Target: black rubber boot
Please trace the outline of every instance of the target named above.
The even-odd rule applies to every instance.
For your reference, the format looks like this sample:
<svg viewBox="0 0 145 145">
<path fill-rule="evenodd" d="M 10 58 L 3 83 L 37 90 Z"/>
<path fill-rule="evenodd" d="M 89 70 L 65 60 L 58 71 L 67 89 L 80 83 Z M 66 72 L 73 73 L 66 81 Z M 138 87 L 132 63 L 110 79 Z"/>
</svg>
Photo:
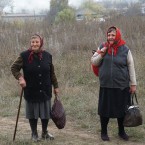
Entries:
<svg viewBox="0 0 145 145">
<path fill-rule="evenodd" d="M 120 133 L 118 134 L 120 138 L 121 138 L 126 141 L 130 140 L 129 139 L 129 136 L 124 132 L 125 133 Z"/>
<path fill-rule="evenodd" d="M 107 127 L 109 120 L 109 118 L 100 116 L 101 128 L 101 139 L 104 141 L 109 141 L 110 140 L 107 133 Z"/>
<path fill-rule="evenodd" d="M 47 132 L 49 131 L 44 131 L 46 132 L 42 132 L 42 139 L 47 140 L 54 140 L 54 136 L 51 134 Z"/>
<path fill-rule="evenodd" d="M 119 132 L 118 130 L 119 134 L 118 132 L 119 137 L 126 141 L 130 140 L 129 139 L 129 137 L 125 132 L 123 124 L 124 117 L 120 118 L 117 118 L 118 124 L 118 128 Z"/>
<path fill-rule="evenodd" d="M 36 142 L 40 141 L 40 137 L 39 139 L 37 131 L 36 132 L 32 132 L 32 138 L 31 136 L 32 141 Z"/>
<path fill-rule="evenodd" d="M 36 142 L 40 141 L 40 138 L 38 137 L 37 128 L 37 124 L 38 120 L 36 119 L 29 119 L 29 121 L 32 133 L 31 137 L 32 141 Z"/>
<path fill-rule="evenodd" d="M 109 141 L 110 140 L 108 136 L 108 134 L 102 134 L 101 132 L 101 139 L 104 141 Z"/>
<path fill-rule="evenodd" d="M 48 140 L 46 139 L 53 140 L 54 140 L 54 136 L 49 133 L 48 133 L 47 129 L 49 120 L 47 119 L 41 119 L 42 127 L 42 137 L 41 135 L 42 139 Z"/>
</svg>

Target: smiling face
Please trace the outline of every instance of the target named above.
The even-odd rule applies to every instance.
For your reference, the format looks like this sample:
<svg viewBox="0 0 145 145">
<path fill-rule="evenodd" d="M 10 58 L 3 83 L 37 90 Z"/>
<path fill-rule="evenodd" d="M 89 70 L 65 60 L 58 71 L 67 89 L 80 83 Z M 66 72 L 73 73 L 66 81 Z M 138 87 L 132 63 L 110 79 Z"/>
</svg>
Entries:
<svg viewBox="0 0 145 145">
<path fill-rule="evenodd" d="M 110 31 L 107 35 L 107 39 L 110 44 L 113 44 L 115 41 L 116 35 L 116 31 L 114 30 L 115 31 Z"/>
<path fill-rule="evenodd" d="M 41 44 L 41 41 L 39 37 L 35 36 L 36 37 L 32 37 L 30 42 L 31 48 L 34 52 L 38 52 L 40 48 Z"/>
</svg>

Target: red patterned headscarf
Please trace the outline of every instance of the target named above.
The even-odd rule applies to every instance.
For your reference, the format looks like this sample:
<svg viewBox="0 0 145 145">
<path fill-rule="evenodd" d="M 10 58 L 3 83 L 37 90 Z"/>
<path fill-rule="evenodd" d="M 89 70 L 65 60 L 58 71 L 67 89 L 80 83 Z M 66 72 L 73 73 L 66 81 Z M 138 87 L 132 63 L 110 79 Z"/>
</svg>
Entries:
<svg viewBox="0 0 145 145">
<path fill-rule="evenodd" d="M 42 49 L 43 43 L 43 39 L 40 35 L 36 34 L 35 34 L 30 38 L 32 39 L 36 37 L 40 38 L 40 47 L 38 52 L 37 53 L 40 60 L 42 59 L 42 52 L 45 50 Z M 31 46 L 28 50 L 30 53 L 28 59 L 29 63 L 32 63 L 34 54 L 35 53 L 32 49 Z"/>
<path fill-rule="evenodd" d="M 116 55 L 119 47 L 127 43 L 121 38 L 121 32 L 120 31 L 117 27 L 113 26 L 109 28 L 107 32 L 107 36 L 108 34 L 109 33 L 114 30 L 116 31 L 116 36 L 115 40 L 113 44 L 110 44 L 108 40 L 107 41 L 105 44 L 105 47 L 109 48 L 108 49 L 108 54 L 110 54 L 111 56 L 112 52 L 112 48 L 113 50 L 113 54 Z"/>
</svg>

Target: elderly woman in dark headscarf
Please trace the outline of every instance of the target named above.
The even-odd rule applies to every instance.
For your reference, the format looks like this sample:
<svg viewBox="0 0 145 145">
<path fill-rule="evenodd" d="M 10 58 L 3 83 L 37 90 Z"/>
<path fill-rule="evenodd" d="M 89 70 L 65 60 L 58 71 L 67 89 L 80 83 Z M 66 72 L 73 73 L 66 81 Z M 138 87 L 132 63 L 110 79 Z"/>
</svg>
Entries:
<svg viewBox="0 0 145 145">
<path fill-rule="evenodd" d="M 109 120 L 109 118 L 117 118 L 118 124 L 118 133 L 121 138 L 125 140 L 128 140 L 129 138 L 124 129 L 123 122 L 125 114 L 126 107 L 130 104 L 130 95 L 131 93 L 135 93 L 136 89 L 136 78 L 133 58 L 130 49 L 125 45 L 125 41 L 121 38 L 121 34 L 119 29 L 118 28 L 113 26 L 108 29 L 107 34 L 107 42 L 101 44 L 101 45 L 91 58 L 91 61 L 94 66 L 98 67 L 98 71 L 100 83 L 99 101 L 98 104 L 98 114 L 100 115 L 101 129 L 101 136 L 102 140 L 106 141 L 110 140 L 109 139 L 107 131 L 107 127 Z"/>
<path fill-rule="evenodd" d="M 19 57 L 15 60 L 11 67 L 11 71 L 14 76 L 18 81 L 20 85 L 24 90 L 24 96 L 26 104 L 26 118 L 30 120 L 29 121 L 32 133 L 32 140 L 37 142 L 39 139 L 37 131 L 37 124 L 38 118 L 41 118 L 42 128 L 42 139 L 54 139 L 54 138 L 47 130 L 49 120 L 51 117 L 50 110 L 51 112 L 51 106 L 52 88 L 52 84 L 54 88 L 54 94 L 58 95 L 59 91 L 58 88 L 58 84 L 54 70 L 54 67 L 52 61 L 52 55 L 46 51 L 42 49 L 43 44 L 43 40 L 41 36 L 36 34 L 31 37 L 30 44 L 30 48 L 27 50 L 22 52 Z M 23 74 L 19 71 L 23 68 Z"/>
</svg>

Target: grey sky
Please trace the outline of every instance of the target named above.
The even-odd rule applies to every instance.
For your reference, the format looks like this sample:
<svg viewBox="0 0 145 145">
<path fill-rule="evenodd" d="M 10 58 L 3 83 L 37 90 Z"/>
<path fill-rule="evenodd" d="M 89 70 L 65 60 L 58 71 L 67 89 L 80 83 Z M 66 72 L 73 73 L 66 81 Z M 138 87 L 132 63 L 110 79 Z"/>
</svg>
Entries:
<svg viewBox="0 0 145 145">
<path fill-rule="evenodd" d="M 50 5 L 50 0 L 13 0 L 14 4 L 13 2 L 14 6 L 14 12 L 17 12 L 23 10 L 21 9 L 26 9 L 32 11 L 44 10 L 48 10 L 48 9 Z M 81 4 L 84 0 L 69 0 L 69 5 L 75 6 L 76 7 Z M 9 11 L 9 8 L 6 8 L 5 11 Z"/>
<path fill-rule="evenodd" d="M 50 5 L 50 0 L 13 0 L 14 4 L 13 2 L 14 6 L 14 12 L 19 12 L 23 9 L 28 10 L 32 12 L 36 11 L 35 12 L 42 10 L 48 10 Z M 77 7 L 83 2 L 86 0 L 67 0 L 69 1 L 69 5 Z M 8 12 L 10 11 L 10 8 L 7 8 L 3 11 Z M 135 1 L 139 1 L 137 0 L 126 0 L 129 1 L 133 1 L 131 2 Z M 100 0 L 94 0 L 97 1 L 102 1 Z"/>
</svg>

